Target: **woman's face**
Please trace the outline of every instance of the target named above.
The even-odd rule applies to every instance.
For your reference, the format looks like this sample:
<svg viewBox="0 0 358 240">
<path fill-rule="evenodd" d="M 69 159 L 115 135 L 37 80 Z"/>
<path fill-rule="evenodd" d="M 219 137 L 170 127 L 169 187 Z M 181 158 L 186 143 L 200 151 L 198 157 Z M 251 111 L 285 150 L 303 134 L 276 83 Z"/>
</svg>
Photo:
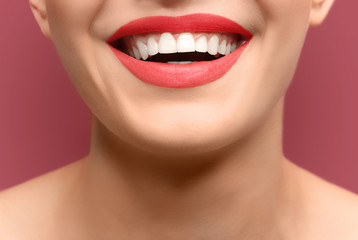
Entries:
<svg viewBox="0 0 358 240">
<path fill-rule="evenodd" d="M 149 151 L 180 151 L 184 149 L 189 152 L 203 152 L 219 148 L 243 138 L 262 123 L 276 104 L 284 95 L 293 75 L 309 24 L 311 0 L 128 0 L 47 0 L 47 13 L 52 38 L 62 61 L 75 86 L 96 117 L 113 133 L 119 138 Z M 223 16 L 241 25 L 252 34 L 252 38 L 239 58 L 225 75 L 213 82 L 199 86 L 184 88 L 168 88 L 146 83 L 140 80 L 125 67 L 110 48 L 107 41 L 120 27 L 133 20 L 149 16 L 179 16 L 194 13 L 208 13 Z"/>
</svg>

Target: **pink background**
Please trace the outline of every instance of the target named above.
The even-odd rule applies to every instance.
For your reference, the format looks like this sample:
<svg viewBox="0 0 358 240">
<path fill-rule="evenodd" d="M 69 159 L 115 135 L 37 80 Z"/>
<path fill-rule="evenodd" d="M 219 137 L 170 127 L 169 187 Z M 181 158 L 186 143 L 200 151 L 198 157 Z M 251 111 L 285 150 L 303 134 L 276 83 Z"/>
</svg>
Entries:
<svg viewBox="0 0 358 240">
<path fill-rule="evenodd" d="M 32 16 L 27 1 L 16 1 L 9 0 L 0 7 L 1 44 L 0 49 L 0 189 L 7 188 L 76 160 L 86 155 L 89 148 L 90 113 L 73 88 L 60 63 L 51 42 L 42 36 Z M 310 30 L 296 75 L 287 95 L 285 118 L 284 148 L 286 156 L 296 163 L 326 179 L 358 193 L 358 35 L 356 28 L 358 21 L 358 2 L 353 0 L 336 0 L 335 5 L 326 22 L 321 26 Z"/>
</svg>

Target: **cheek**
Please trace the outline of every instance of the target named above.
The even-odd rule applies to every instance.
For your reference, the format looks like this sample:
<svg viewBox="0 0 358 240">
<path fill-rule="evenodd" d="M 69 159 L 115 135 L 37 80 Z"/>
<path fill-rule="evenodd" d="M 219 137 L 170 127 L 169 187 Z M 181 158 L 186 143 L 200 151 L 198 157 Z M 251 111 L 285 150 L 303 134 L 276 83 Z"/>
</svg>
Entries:
<svg viewBox="0 0 358 240">
<path fill-rule="evenodd" d="M 311 0 L 258 0 L 259 4 L 261 8 L 262 15 L 264 16 L 266 24 L 266 28 L 264 32 L 265 35 L 275 35 L 278 41 L 292 41 L 297 43 L 301 42 L 304 38 L 309 25 L 309 18 L 311 6 Z"/>
<path fill-rule="evenodd" d="M 105 1 L 103 0 L 85 0 L 87 1 L 79 0 L 47 0 L 47 8 L 48 14 L 50 18 L 52 24 L 60 27 L 60 25 L 70 27 L 70 29 L 76 28 L 78 29 L 83 28 L 87 30 L 93 19 L 101 8 Z"/>
<path fill-rule="evenodd" d="M 79 0 L 47 0 L 47 6 L 48 19 L 51 31 L 52 38 L 56 46 L 59 45 L 74 45 L 74 47 L 78 47 L 75 45 L 81 44 L 82 39 L 89 37 L 90 33 L 91 26 L 94 19 L 100 10 L 105 1 L 106 0 L 85 0 L 87 1 Z"/>
<path fill-rule="evenodd" d="M 266 25 L 265 29 L 260 37 L 261 43 L 261 51 L 262 61 L 269 63 L 271 62 L 270 70 L 272 75 L 276 69 L 278 73 L 286 79 L 291 79 L 290 75 L 293 75 L 306 35 L 309 24 L 309 20 L 311 0 L 258 0 L 263 15 L 265 19 Z"/>
<path fill-rule="evenodd" d="M 265 21 L 265 25 L 261 32 L 257 33 L 251 43 L 252 50 L 248 61 L 251 69 L 255 69 L 252 73 L 248 80 L 245 99 L 252 99 L 252 109 L 257 109 L 253 112 L 261 119 L 277 100 L 283 97 L 294 74 L 309 24 L 310 0 L 257 0 L 257 4 Z"/>
<path fill-rule="evenodd" d="M 311 0 L 256 0 L 261 7 L 262 13 L 264 14 L 267 21 L 284 21 L 283 23 L 289 19 L 293 19 L 297 18 L 302 20 L 302 18 L 308 18 L 310 11 L 311 4 Z"/>
<path fill-rule="evenodd" d="M 67 52 L 74 54 L 79 49 L 85 47 L 89 49 L 87 45 L 91 34 L 90 30 L 94 19 L 105 1 L 103 0 L 48 0 L 47 3 L 47 7 L 48 19 L 51 31 L 52 39 L 60 55 Z"/>
<path fill-rule="evenodd" d="M 101 89 L 101 82 L 98 74 L 97 63 L 92 59 L 95 59 L 94 44 L 91 35 L 91 27 L 94 20 L 104 4 L 105 0 L 47 0 L 47 6 L 48 18 L 51 31 L 52 40 L 55 46 L 60 59 L 75 87 L 87 104 L 93 109 L 99 108 L 96 99 L 99 99 L 103 96 L 95 89 Z"/>
</svg>

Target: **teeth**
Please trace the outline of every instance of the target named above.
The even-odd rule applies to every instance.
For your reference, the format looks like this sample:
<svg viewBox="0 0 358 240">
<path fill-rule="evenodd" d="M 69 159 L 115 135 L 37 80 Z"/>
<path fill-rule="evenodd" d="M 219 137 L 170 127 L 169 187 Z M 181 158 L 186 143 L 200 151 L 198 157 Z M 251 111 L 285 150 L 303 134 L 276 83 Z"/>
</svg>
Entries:
<svg viewBox="0 0 358 240">
<path fill-rule="evenodd" d="M 231 44 L 228 44 L 225 51 L 225 55 L 226 55 L 230 54 L 231 50 Z"/>
<path fill-rule="evenodd" d="M 207 38 L 205 36 L 201 36 L 197 41 L 195 46 L 195 50 L 198 52 L 203 52 L 203 53 L 208 51 L 208 49 Z"/>
<path fill-rule="evenodd" d="M 197 62 L 195 61 L 169 61 L 166 63 L 173 64 L 187 64 Z"/>
<path fill-rule="evenodd" d="M 219 39 L 217 35 L 215 33 L 210 39 L 208 43 L 208 53 L 212 55 L 216 55 L 218 51 Z"/>
<path fill-rule="evenodd" d="M 181 53 L 184 52 L 195 52 L 195 41 L 194 36 L 190 33 L 181 33 L 178 38 L 177 43 L 177 52 Z"/>
<path fill-rule="evenodd" d="M 129 54 L 131 57 L 135 57 L 133 50 L 129 49 Z"/>
<path fill-rule="evenodd" d="M 219 46 L 218 51 L 220 54 L 225 55 L 226 50 L 227 42 L 226 40 L 223 40 Z"/>
<path fill-rule="evenodd" d="M 135 47 L 133 47 L 133 52 L 136 59 L 140 59 L 141 57 L 139 50 Z"/>
<path fill-rule="evenodd" d="M 163 33 L 160 38 L 159 42 L 159 46 L 158 47 L 159 53 L 176 53 L 177 51 L 176 41 L 171 33 Z"/>
<path fill-rule="evenodd" d="M 236 41 L 235 43 L 232 44 L 230 52 L 231 51 L 232 53 L 235 49 L 236 51 L 237 45 Z"/>
<path fill-rule="evenodd" d="M 200 33 L 198 34 L 186 32 L 187 33 L 174 34 L 166 32 L 159 35 L 161 36 L 156 36 L 152 34 L 148 36 L 146 40 L 145 37 L 134 37 L 134 41 L 135 45 L 127 51 L 129 55 L 138 59 L 146 60 L 150 57 L 155 55 L 159 53 L 164 54 L 176 53 L 197 52 L 205 53 L 206 52 L 217 57 L 221 55 L 227 55 L 234 51 L 243 44 L 242 41 L 232 43 L 229 35 L 229 41 L 226 36 L 222 36 L 220 33 L 216 34 L 212 34 Z M 159 38 L 159 43 L 157 42 L 156 38 Z M 174 63 L 177 64 L 182 64 L 180 63 Z"/>
<path fill-rule="evenodd" d="M 158 54 L 159 50 L 158 48 L 158 44 L 153 37 L 150 37 L 148 40 L 147 45 L 148 43 L 148 51 L 149 55 L 153 56 L 157 54 Z"/>
<path fill-rule="evenodd" d="M 140 54 L 143 60 L 145 60 L 149 57 L 148 52 L 147 45 L 146 45 L 141 41 L 139 40 L 136 42 L 139 49 Z"/>
<path fill-rule="evenodd" d="M 246 43 L 248 41 L 242 41 L 238 43 L 237 44 L 237 48 L 240 47 Z"/>
</svg>

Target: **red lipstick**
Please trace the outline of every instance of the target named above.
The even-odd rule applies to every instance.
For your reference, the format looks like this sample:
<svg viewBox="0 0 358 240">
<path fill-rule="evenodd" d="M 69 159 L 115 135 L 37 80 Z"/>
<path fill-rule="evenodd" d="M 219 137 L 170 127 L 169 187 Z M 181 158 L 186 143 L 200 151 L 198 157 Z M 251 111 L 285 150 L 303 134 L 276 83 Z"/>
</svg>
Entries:
<svg viewBox="0 0 358 240">
<path fill-rule="evenodd" d="M 211 14 L 191 14 L 177 17 L 160 16 L 146 17 L 135 20 L 121 27 L 109 38 L 107 42 L 114 54 L 127 69 L 135 76 L 144 82 L 162 87 L 175 88 L 186 88 L 200 86 L 219 79 L 227 73 L 239 58 L 252 37 L 252 34 L 237 23 L 224 17 Z M 110 43 L 122 37 L 144 33 L 154 33 L 157 32 L 169 32 L 173 33 L 188 32 L 210 32 L 237 33 L 246 38 L 247 42 L 238 48 L 233 52 L 221 58 L 210 61 L 202 61 L 194 63 L 184 64 L 173 64 L 153 62 L 138 60 L 111 46 Z"/>
</svg>

